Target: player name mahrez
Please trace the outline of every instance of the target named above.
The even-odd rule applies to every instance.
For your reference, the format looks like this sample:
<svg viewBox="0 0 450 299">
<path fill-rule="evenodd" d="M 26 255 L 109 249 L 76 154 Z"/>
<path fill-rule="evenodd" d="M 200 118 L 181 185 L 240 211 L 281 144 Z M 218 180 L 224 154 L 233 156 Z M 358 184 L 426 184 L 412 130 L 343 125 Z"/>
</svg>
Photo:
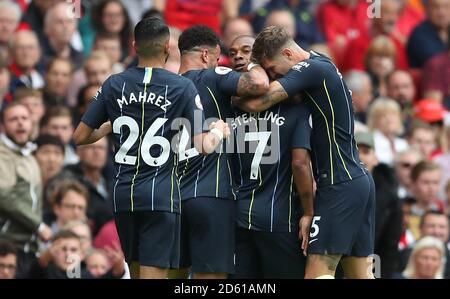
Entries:
<svg viewBox="0 0 450 299">
<path fill-rule="evenodd" d="M 129 105 L 133 103 L 149 103 L 158 107 L 159 107 L 165 112 L 167 111 L 167 107 L 171 105 L 171 102 L 166 98 L 164 96 L 158 95 L 152 92 L 139 92 L 139 94 L 136 98 L 136 96 L 134 93 L 130 93 L 128 99 L 124 96 L 123 95 L 121 99 L 117 99 L 117 102 L 121 109 L 124 105 Z"/>
</svg>

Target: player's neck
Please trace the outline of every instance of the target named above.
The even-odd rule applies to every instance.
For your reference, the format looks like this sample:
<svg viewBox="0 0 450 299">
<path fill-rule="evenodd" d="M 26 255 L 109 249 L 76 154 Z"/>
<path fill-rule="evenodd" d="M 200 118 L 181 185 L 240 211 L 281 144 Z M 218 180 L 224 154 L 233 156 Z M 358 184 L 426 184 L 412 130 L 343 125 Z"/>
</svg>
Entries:
<svg viewBox="0 0 450 299">
<path fill-rule="evenodd" d="M 138 67 L 143 68 L 149 67 L 150 68 L 164 68 L 165 66 L 165 61 L 164 59 L 159 57 L 155 58 L 141 58 L 143 57 L 139 58 Z"/>
<path fill-rule="evenodd" d="M 181 63 L 180 68 L 178 72 L 180 74 L 182 74 L 188 71 L 192 70 L 196 70 L 203 69 L 207 68 L 204 64 L 197 60 L 184 56 L 182 56 L 181 59 Z"/>
</svg>

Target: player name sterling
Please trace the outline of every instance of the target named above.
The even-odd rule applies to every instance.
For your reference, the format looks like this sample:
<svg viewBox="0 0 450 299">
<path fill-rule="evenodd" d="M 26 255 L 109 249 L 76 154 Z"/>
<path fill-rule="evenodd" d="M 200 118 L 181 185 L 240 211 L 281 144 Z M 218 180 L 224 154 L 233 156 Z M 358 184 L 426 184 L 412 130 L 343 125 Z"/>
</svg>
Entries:
<svg viewBox="0 0 450 299">
<path fill-rule="evenodd" d="M 121 99 L 117 99 L 117 102 L 121 109 L 122 109 L 123 105 L 129 105 L 135 103 L 149 103 L 156 106 L 161 108 L 164 112 L 167 112 L 167 107 L 171 105 L 171 103 L 168 99 L 163 96 L 150 92 L 144 92 L 140 91 L 137 97 L 134 93 L 130 93 L 128 99 L 124 96 L 123 95 Z"/>
<path fill-rule="evenodd" d="M 242 126 L 243 124 L 247 124 L 252 122 L 255 121 L 269 121 L 279 126 L 280 126 L 284 125 L 285 121 L 285 117 L 280 116 L 276 113 L 270 111 L 266 111 L 264 114 L 260 113 L 245 113 L 239 116 L 232 121 L 232 127 L 234 130 L 238 126 Z"/>
</svg>

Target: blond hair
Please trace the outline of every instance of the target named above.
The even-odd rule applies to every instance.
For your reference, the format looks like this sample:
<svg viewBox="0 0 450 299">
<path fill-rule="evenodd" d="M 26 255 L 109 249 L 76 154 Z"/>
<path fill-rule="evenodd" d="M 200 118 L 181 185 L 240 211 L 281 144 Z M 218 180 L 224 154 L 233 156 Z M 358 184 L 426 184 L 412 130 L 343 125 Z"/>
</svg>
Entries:
<svg viewBox="0 0 450 299">
<path fill-rule="evenodd" d="M 380 117 L 384 115 L 388 112 L 392 112 L 398 115 L 398 125 L 397 134 L 402 134 L 404 130 L 401 115 L 401 109 L 399 104 L 394 100 L 387 98 L 382 97 L 376 99 L 370 107 L 367 122 L 368 127 L 372 130 L 379 129 L 377 128 L 378 124 L 377 123 Z"/>
<path fill-rule="evenodd" d="M 434 277 L 434 279 L 443 279 L 444 270 L 444 266 L 446 262 L 446 256 L 445 252 L 444 243 L 440 240 L 435 237 L 429 236 L 425 236 L 415 243 L 411 254 L 408 261 L 406 268 L 403 272 L 403 276 L 410 279 L 414 277 L 416 273 L 415 260 L 416 256 L 424 249 L 430 249 L 428 248 L 436 249 L 440 252 L 441 256 L 441 263 L 439 268 Z"/>
</svg>

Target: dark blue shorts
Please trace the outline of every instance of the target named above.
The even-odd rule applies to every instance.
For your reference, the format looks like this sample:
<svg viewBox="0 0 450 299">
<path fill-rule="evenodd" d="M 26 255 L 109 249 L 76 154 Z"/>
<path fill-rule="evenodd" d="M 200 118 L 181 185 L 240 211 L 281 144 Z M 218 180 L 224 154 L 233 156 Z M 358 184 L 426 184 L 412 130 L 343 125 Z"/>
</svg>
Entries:
<svg viewBox="0 0 450 299">
<path fill-rule="evenodd" d="M 293 233 L 285 232 L 274 232 L 254 231 L 242 228 L 237 228 L 236 239 L 236 274 L 231 278 L 242 279 L 300 279 L 304 278 L 304 272 L 306 264 L 306 259 L 303 255 L 301 248 L 301 243 L 298 236 L 298 232 Z"/>
<path fill-rule="evenodd" d="M 375 220 L 375 187 L 371 174 L 366 174 L 355 179 L 334 185 L 318 188 L 316 192 L 315 207 L 315 213 L 310 232 L 308 253 L 313 254 L 338 254 L 346 256 L 365 257 L 373 254 L 374 246 Z"/>
<path fill-rule="evenodd" d="M 150 266 L 164 268 L 178 268 L 179 262 L 180 230 L 180 215 L 168 212 L 154 211 L 139 211 L 135 212 L 119 212 L 115 214 L 115 221 L 122 248 L 127 263 L 136 262 L 143 266 Z"/>
<path fill-rule="evenodd" d="M 234 269 L 235 229 L 235 218 L 236 202 L 232 200 L 209 197 L 196 197 L 182 202 L 181 229 L 181 249 L 180 268 L 184 268 L 191 267 L 191 271 L 195 273 L 233 273 Z"/>
</svg>

